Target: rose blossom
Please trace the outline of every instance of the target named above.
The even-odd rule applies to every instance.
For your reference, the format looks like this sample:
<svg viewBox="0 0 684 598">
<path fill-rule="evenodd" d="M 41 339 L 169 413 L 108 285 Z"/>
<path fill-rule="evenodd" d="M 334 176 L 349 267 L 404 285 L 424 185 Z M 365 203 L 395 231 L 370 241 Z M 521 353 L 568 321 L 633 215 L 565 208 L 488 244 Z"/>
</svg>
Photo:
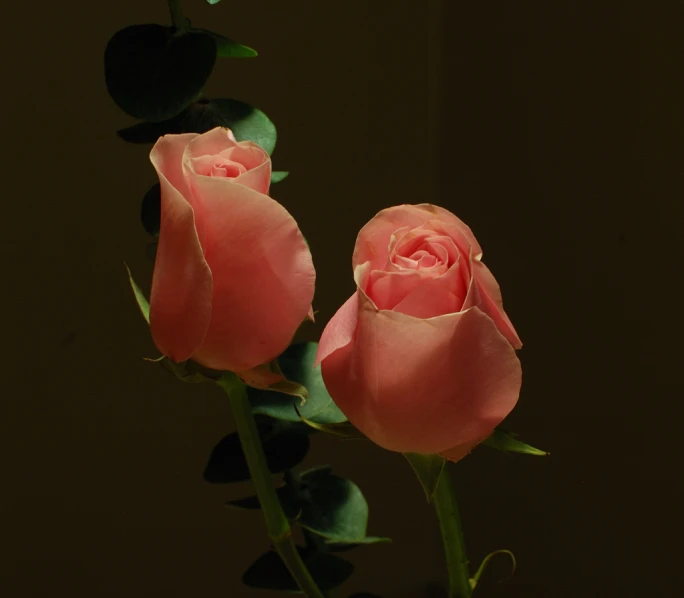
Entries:
<svg viewBox="0 0 684 598">
<path fill-rule="evenodd" d="M 262 148 L 251 142 L 237 142 L 229 129 L 217 128 L 203 134 L 166 135 L 160 138 L 151 151 L 150 158 L 158 174 L 161 187 L 161 225 L 150 300 L 150 326 L 154 342 L 162 353 L 177 362 L 192 359 L 207 367 L 240 372 L 272 360 L 285 349 L 310 309 L 314 291 L 315 274 L 310 253 L 295 220 L 282 206 L 267 195 L 271 176 L 271 159 Z"/>
<path fill-rule="evenodd" d="M 317 362 L 322 362 L 322 375 L 328 391 L 348 419 L 369 438 L 386 449 L 403 452 L 439 453 L 454 461 L 459 459 L 490 434 L 516 404 L 521 384 L 521 366 L 514 350 L 523 346 L 503 308 L 499 286 L 481 259 L 483 253 L 471 230 L 452 213 L 435 205 L 399 205 L 379 212 L 358 234 L 352 260 L 357 290 L 327 324 L 320 341 Z"/>
</svg>

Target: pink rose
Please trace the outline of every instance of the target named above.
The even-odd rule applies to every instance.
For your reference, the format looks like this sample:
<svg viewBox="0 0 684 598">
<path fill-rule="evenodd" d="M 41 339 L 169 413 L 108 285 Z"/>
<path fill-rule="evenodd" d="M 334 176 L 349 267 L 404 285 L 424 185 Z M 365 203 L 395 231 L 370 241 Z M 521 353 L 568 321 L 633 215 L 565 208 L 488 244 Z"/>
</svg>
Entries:
<svg viewBox="0 0 684 598">
<path fill-rule="evenodd" d="M 315 273 L 310 252 L 295 221 L 282 205 L 267 196 L 271 173 L 271 160 L 262 148 L 251 142 L 237 142 L 229 129 L 216 128 L 204 134 L 165 135 L 156 142 L 150 156 L 161 183 L 161 225 L 150 300 L 150 326 L 154 342 L 162 353 L 177 362 L 192 359 L 207 367 L 240 372 L 274 359 L 288 346 L 297 328 L 309 313 L 314 291 Z"/>
<path fill-rule="evenodd" d="M 439 453 L 452 460 L 458 460 L 489 435 L 516 404 L 521 386 L 521 366 L 514 350 L 523 346 L 504 310 L 498 284 L 481 260 L 482 250 L 468 226 L 447 210 L 430 204 L 397 206 L 382 211 L 359 231 L 352 260 L 357 290 L 328 323 L 320 340 L 317 363 L 322 362 L 322 375 L 328 391 L 350 422 L 379 446 L 398 452 Z"/>
</svg>

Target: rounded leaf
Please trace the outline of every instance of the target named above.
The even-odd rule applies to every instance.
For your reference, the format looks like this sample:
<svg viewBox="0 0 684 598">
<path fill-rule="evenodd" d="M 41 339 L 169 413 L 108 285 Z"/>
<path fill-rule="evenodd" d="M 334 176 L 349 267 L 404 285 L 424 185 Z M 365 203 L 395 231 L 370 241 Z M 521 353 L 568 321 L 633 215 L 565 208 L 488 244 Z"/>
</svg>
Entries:
<svg viewBox="0 0 684 598">
<path fill-rule="evenodd" d="M 161 121 L 177 115 L 197 97 L 213 69 L 216 58 L 216 44 L 211 36 L 198 32 L 176 34 L 173 28 L 152 24 L 129 26 L 115 33 L 108 43 L 105 52 L 105 77 L 108 90 L 115 103 L 125 112 L 134 117 L 151 121 Z"/>
<path fill-rule="evenodd" d="M 237 433 L 233 433 L 223 438 L 213 449 L 204 472 L 204 478 L 208 483 L 223 484 L 246 480 L 250 479 L 250 472 Z M 310 442 L 308 436 L 292 430 L 272 430 L 261 428 L 262 445 L 265 454 L 269 469 L 273 473 L 281 473 L 299 464 L 307 454 Z"/>
<path fill-rule="evenodd" d="M 260 390 L 249 388 L 248 392 L 254 413 L 266 415 L 273 418 L 286 421 L 297 422 L 302 419 L 322 424 L 333 424 L 345 422 L 346 418 L 336 405 L 328 393 L 322 378 L 320 366 L 314 370 L 314 363 L 319 343 L 311 342 L 304 342 L 291 345 L 277 360 L 284 376 L 289 380 L 299 383 L 308 390 L 308 398 L 304 404 L 296 397 L 277 392 Z"/>
<path fill-rule="evenodd" d="M 360 489 L 350 480 L 332 474 L 315 471 L 309 474 L 303 473 L 301 490 L 305 492 L 306 497 L 302 504 L 299 522 L 301 526 L 333 542 L 344 543 L 364 543 L 368 519 L 368 505 Z"/>
</svg>

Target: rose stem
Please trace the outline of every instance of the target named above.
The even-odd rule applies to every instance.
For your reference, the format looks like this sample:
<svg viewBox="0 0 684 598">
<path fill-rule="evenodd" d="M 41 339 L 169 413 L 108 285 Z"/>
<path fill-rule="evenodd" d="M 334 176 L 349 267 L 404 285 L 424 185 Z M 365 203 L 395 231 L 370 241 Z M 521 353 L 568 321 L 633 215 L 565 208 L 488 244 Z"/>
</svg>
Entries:
<svg viewBox="0 0 684 598">
<path fill-rule="evenodd" d="M 168 5 L 173 27 L 175 28 L 177 32 L 181 33 L 185 32 L 188 28 L 188 23 L 186 18 L 184 17 L 180 3 L 180 0 L 167 0 Z"/>
<path fill-rule="evenodd" d="M 298 553 L 291 531 L 289 523 L 283 511 L 272 482 L 271 477 L 248 399 L 245 386 L 235 374 L 226 372 L 218 382 L 228 395 L 241 444 L 263 513 L 269 538 L 289 571 L 304 595 L 310 598 L 325 598 L 323 594 L 314 581 Z"/>
<path fill-rule="evenodd" d="M 445 552 L 449 583 L 449 598 L 468 598 L 472 595 L 472 591 L 468 569 L 468 562 L 466 554 L 463 532 L 458 508 L 451 480 L 445 467 L 442 471 L 433 499 L 442 537 Z"/>
</svg>

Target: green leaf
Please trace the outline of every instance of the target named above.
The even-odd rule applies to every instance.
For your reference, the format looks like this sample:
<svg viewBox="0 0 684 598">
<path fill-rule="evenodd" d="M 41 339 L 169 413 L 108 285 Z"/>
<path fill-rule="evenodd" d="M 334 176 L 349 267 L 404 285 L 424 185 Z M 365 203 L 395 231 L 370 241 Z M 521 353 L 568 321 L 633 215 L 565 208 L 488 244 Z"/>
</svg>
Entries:
<svg viewBox="0 0 684 598">
<path fill-rule="evenodd" d="M 149 313 L 150 309 L 148 300 L 147 300 L 139 286 L 135 282 L 132 277 L 129 267 L 125 264 L 129 279 L 129 282 L 133 291 L 137 304 L 143 316 L 149 325 Z"/>
<path fill-rule="evenodd" d="M 307 454 L 309 447 L 309 437 L 290 427 L 276 426 L 269 422 L 260 421 L 259 428 L 263 448 L 269 469 L 273 473 L 280 473 L 292 468 L 301 462 Z M 250 479 L 250 473 L 236 432 L 225 437 L 214 447 L 204 472 L 204 477 L 207 482 L 217 484 L 223 484 Z"/>
<path fill-rule="evenodd" d="M 161 135 L 187 133 L 204 133 L 219 126 L 231 129 L 237 141 L 252 141 L 271 154 L 275 148 L 277 135 L 275 126 L 263 112 L 241 101 L 229 99 L 220 99 L 212 100 L 202 99 L 192 104 L 175 117 L 161 122 L 150 122 L 140 123 L 118 131 L 118 135 L 125 141 L 135 143 L 155 143 Z"/>
<path fill-rule="evenodd" d="M 416 474 L 425 492 L 428 502 L 431 502 L 433 496 L 436 490 L 442 471 L 445 467 L 446 459 L 439 455 L 433 454 L 403 453 Z"/>
<path fill-rule="evenodd" d="M 242 579 L 244 584 L 253 588 L 293 592 L 298 591 L 298 586 L 276 552 L 270 551 L 258 558 L 245 572 Z M 319 588 L 325 591 L 332 589 L 340 585 L 349 578 L 353 571 L 353 565 L 344 559 L 331 554 L 308 550 L 298 547 L 305 565 Z"/>
<path fill-rule="evenodd" d="M 222 0 L 206 0 L 208 4 L 213 5 L 217 4 Z"/>
<path fill-rule="evenodd" d="M 321 375 L 320 367 L 313 369 L 318 344 L 313 342 L 305 342 L 291 345 L 277 360 L 282 372 L 287 379 L 299 383 L 308 390 L 308 398 L 304 405 L 296 398 L 278 392 L 248 388 L 248 392 L 254 413 L 262 414 L 277 419 L 286 421 L 297 422 L 303 419 L 316 424 L 340 424 L 347 421 L 344 415 L 335 404 L 327 391 Z"/>
<path fill-rule="evenodd" d="M 146 232 L 152 235 L 158 235 L 160 230 L 161 208 L 161 199 L 160 184 L 157 183 L 148 190 L 143 198 L 141 209 L 141 221 Z"/>
<path fill-rule="evenodd" d="M 280 182 L 286 178 L 289 174 L 289 172 L 285 171 L 273 171 L 271 175 L 271 184 L 274 184 Z"/>
<path fill-rule="evenodd" d="M 302 527 L 325 538 L 331 542 L 362 543 L 366 537 L 366 531 L 368 519 L 368 505 L 360 489 L 352 481 L 332 474 L 315 471 L 302 474 L 300 492 L 304 492 L 306 497 L 302 504 L 299 522 Z"/>
<path fill-rule="evenodd" d="M 197 97 L 212 71 L 217 55 L 216 44 L 211 36 L 197 32 L 176 34 L 174 28 L 151 24 L 129 26 L 119 31 L 109 40 L 105 52 L 105 77 L 108 90 L 115 103 L 125 112 L 134 117 L 151 121 L 162 121 L 177 115 Z"/>
<path fill-rule="evenodd" d="M 238 43 L 220 34 L 204 29 L 199 28 L 190 30 L 211 36 L 213 38 L 216 45 L 218 57 L 239 58 L 248 58 L 255 57 L 259 54 L 255 50 L 247 46 Z"/>
<path fill-rule="evenodd" d="M 482 444 L 505 452 L 510 452 L 519 453 L 536 456 L 544 456 L 549 455 L 549 453 L 533 447 L 522 442 L 516 439 L 514 434 L 510 433 L 497 427 L 492 434 L 482 442 Z"/>
</svg>

